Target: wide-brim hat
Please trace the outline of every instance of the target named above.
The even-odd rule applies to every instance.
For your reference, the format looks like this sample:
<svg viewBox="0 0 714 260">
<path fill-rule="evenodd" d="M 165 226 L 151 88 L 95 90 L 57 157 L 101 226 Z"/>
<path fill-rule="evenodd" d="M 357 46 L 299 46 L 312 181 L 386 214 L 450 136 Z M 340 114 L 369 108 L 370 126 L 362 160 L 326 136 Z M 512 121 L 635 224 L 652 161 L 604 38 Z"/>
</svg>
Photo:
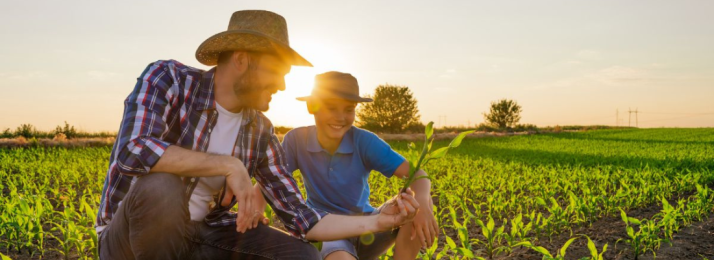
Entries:
<svg viewBox="0 0 714 260">
<path fill-rule="evenodd" d="M 355 77 L 350 74 L 332 71 L 321 74 L 315 75 L 315 84 L 310 96 L 300 97 L 296 98 L 297 100 L 304 101 L 316 98 L 339 98 L 357 102 L 370 102 L 374 101 L 370 98 L 359 97 L 359 86 Z"/>
<path fill-rule="evenodd" d="M 234 12 L 229 22 L 228 28 L 226 31 L 218 33 L 210 37 L 199 46 L 196 52 L 196 59 L 203 64 L 209 66 L 217 65 L 219 55 L 223 52 L 228 51 L 246 51 L 268 53 L 275 55 L 290 65 L 301 66 L 311 66 L 313 65 L 289 46 L 287 26 L 286 20 L 281 16 L 273 12 L 261 10 L 244 10 Z"/>
</svg>

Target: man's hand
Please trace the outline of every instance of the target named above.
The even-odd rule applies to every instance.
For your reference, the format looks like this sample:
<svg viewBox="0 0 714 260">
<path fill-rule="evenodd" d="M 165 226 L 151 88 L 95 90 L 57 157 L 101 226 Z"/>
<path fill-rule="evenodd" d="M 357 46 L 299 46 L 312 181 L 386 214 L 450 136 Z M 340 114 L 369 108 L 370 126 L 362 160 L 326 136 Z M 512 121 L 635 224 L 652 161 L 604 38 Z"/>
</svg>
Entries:
<svg viewBox="0 0 714 260">
<path fill-rule="evenodd" d="M 412 223 L 413 227 L 411 237 L 412 241 L 418 234 L 418 238 L 422 244 L 422 248 L 426 249 L 432 245 L 438 235 L 439 231 L 437 221 L 434 215 L 433 208 L 433 202 L 431 198 L 428 198 L 428 204 L 420 209 L 414 219 Z"/>
<path fill-rule="evenodd" d="M 378 226 L 379 230 L 387 230 L 396 228 L 412 221 L 416 215 L 420 207 L 419 203 L 416 200 L 413 195 L 413 191 L 411 189 L 407 189 L 407 191 L 390 199 L 380 211 L 378 218 Z"/>
<path fill-rule="evenodd" d="M 267 204 L 257 183 L 253 188 L 255 193 L 253 199 L 253 204 L 258 212 L 257 214 L 253 214 L 252 225 L 248 229 L 257 227 L 258 223 L 263 223 L 261 224 L 268 225 L 271 221 L 263 215 L 261 209 L 265 209 Z M 232 190 L 228 187 L 226 187 L 226 195 L 221 203 L 223 207 L 229 206 L 233 196 Z"/>
<path fill-rule="evenodd" d="M 238 214 L 236 220 L 237 231 L 243 233 L 252 227 L 253 218 L 259 213 L 254 204 L 255 195 L 249 175 L 247 170 L 243 164 L 239 159 L 225 155 L 226 160 L 224 165 L 227 170 L 226 174 L 227 192 L 226 196 L 229 204 L 232 196 L 228 196 L 229 192 L 236 197 L 238 205 Z M 226 199 L 220 203 L 223 205 Z"/>
</svg>

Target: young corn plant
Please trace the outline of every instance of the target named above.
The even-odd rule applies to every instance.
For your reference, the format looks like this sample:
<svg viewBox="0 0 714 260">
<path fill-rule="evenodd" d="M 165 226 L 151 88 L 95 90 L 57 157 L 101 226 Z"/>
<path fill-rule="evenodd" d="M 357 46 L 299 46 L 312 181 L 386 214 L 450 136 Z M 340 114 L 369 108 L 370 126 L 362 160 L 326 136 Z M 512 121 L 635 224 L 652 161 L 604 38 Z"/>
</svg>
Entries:
<svg viewBox="0 0 714 260">
<path fill-rule="evenodd" d="M 521 242 L 528 241 L 529 239 L 528 235 L 532 228 L 533 223 L 529 222 L 528 224 L 524 224 L 522 220 L 522 214 L 519 214 L 511 220 L 511 227 L 510 232 L 505 233 L 504 236 L 507 242 L 509 249 L 509 251 L 513 249 L 517 244 Z"/>
<path fill-rule="evenodd" d="M 506 225 L 506 221 L 498 228 L 495 227 L 495 223 L 492 217 L 490 215 L 486 224 L 485 225 L 482 221 L 477 219 L 476 223 L 481 227 L 483 236 L 487 239 L 484 241 L 478 241 L 486 247 L 486 252 L 489 259 L 493 259 L 493 256 L 509 249 L 509 247 L 505 246 L 501 246 L 501 244 L 505 234 L 504 229 Z"/>
<path fill-rule="evenodd" d="M 637 260 L 639 256 L 649 251 L 650 251 L 656 256 L 655 250 L 659 248 L 660 244 L 663 239 L 659 238 L 658 234 L 659 230 L 655 222 L 655 221 L 644 219 L 639 220 L 635 218 L 627 216 L 624 210 L 620 209 L 621 217 L 626 225 L 626 233 L 628 237 L 625 239 L 618 239 L 616 242 L 624 241 L 629 244 L 634 255 L 634 259 Z M 635 231 L 632 225 L 638 225 L 640 230 Z"/>
<path fill-rule="evenodd" d="M 452 141 L 448 146 L 437 149 L 438 150 L 431 151 L 433 141 L 435 136 L 434 135 L 433 122 L 429 122 L 426 127 L 425 132 L 425 138 L 423 147 L 417 161 L 410 160 L 410 169 L 408 177 L 406 179 L 400 192 L 405 192 L 411 185 L 415 181 L 422 178 L 430 178 L 427 176 L 416 176 L 416 172 L 428 164 L 429 161 L 444 157 L 451 148 L 455 148 L 459 146 L 466 135 L 473 133 L 475 130 L 466 131 L 462 132 L 456 137 Z"/>
<path fill-rule="evenodd" d="M 587 238 L 588 241 L 587 246 L 591 256 L 590 258 L 581 258 L 581 260 L 586 260 L 584 259 L 591 260 L 604 260 L 603 254 L 606 252 L 608 245 L 607 243 L 603 246 L 602 251 L 598 252 L 597 248 L 591 239 L 586 235 L 581 235 L 586 238 Z"/>
<path fill-rule="evenodd" d="M 543 255 L 543 260 L 565 260 L 566 251 L 569 246 L 578 238 L 574 237 L 570 239 L 557 251 L 555 256 L 549 252 L 546 248 L 538 246 L 533 245 L 532 243 L 527 241 L 517 244 L 517 246 L 523 246 L 535 251 Z"/>
</svg>

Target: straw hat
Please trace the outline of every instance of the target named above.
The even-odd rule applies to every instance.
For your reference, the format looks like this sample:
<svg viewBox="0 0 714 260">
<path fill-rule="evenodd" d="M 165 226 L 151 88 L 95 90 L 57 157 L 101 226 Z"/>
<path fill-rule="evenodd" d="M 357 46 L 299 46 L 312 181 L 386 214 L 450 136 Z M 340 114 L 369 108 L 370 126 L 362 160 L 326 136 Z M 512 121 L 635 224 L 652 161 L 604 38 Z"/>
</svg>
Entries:
<svg viewBox="0 0 714 260">
<path fill-rule="evenodd" d="M 296 98 L 297 100 L 304 101 L 314 98 L 341 98 L 356 102 L 372 102 L 372 98 L 364 98 L 359 96 L 359 87 L 356 78 L 350 74 L 333 71 L 315 75 L 315 85 L 310 96 L 300 97 Z"/>
<path fill-rule="evenodd" d="M 234 12 L 230 20 L 227 30 L 214 35 L 203 42 L 198 48 L 196 52 L 196 59 L 204 65 L 211 66 L 217 65 L 218 56 L 221 52 L 237 50 L 269 53 L 274 54 L 286 61 L 289 64 L 299 66 L 312 66 L 312 64 L 292 49 L 289 45 L 287 26 L 285 19 L 281 16 L 272 12 L 261 10 L 246 10 Z"/>
</svg>

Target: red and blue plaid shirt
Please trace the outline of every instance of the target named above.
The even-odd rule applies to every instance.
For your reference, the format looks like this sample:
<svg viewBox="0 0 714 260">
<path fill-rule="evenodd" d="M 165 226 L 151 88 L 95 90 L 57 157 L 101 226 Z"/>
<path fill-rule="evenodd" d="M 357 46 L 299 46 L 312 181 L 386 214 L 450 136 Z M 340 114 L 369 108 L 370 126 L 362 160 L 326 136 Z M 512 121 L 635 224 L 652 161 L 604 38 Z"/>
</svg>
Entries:
<svg viewBox="0 0 714 260">
<path fill-rule="evenodd" d="M 137 177 L 146 175 L 170 145 L 176 145 L 191 150 L 205 152 L 208 147 L 211 130 L 215 126 L 218 114 L 215 108 L 214 91 L 214 69 L 205 71 L 190 67 L 173 60 L 155 62 L 149 65 L 138 79 L 135 88 L 125 101 L 125 109 L 117 139 L 112 150 L 109 167 L 105 181 L 96 226 L 105 226 L 110 222 L 120 203 Z M 251 109 L 244 109 L 244 118 L 236 140 L 233 155 L 244 163 L 249 173 L 259 183 L 265 197 L 290 234 L 298 238 L 305 239 L 305 235 L 326 213 L 307 206 L 291 174 L 286 169 L 284 153 L 270 121 L 261 112 Z M 209 226 L 224 226 L 236 224 L 236 213 L 229 210 L 236 204 L 235 196 L 230 206 L 222 207 L 219 202 L 204 219 Z M 199 178 L 184 177 L 185 194 L 189 199 L 197 183 Z"/>
</svg>

